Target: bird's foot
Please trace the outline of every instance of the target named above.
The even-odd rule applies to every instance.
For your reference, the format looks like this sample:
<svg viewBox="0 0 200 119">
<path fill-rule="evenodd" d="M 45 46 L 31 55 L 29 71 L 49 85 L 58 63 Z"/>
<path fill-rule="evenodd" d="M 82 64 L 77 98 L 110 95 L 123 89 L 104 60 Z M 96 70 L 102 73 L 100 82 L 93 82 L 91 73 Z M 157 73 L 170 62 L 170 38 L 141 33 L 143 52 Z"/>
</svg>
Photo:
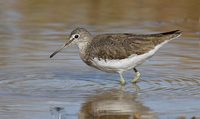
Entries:
<svg viewBox="0 0 200 119">
<path fill-rule="evenodd" d="M 125 85 L 126 83 L 127 82 L 123 79 L 120 79 L 120 83 L 121 85 Z"/>
<path fill-rule="evenodd" d="M 132 83 L 136 83 L 140 80 L 141 76 L 142 75 L 138 72 L 136 72 L 136 76 L 135 77 L 132 81 Z"/>
</svg>

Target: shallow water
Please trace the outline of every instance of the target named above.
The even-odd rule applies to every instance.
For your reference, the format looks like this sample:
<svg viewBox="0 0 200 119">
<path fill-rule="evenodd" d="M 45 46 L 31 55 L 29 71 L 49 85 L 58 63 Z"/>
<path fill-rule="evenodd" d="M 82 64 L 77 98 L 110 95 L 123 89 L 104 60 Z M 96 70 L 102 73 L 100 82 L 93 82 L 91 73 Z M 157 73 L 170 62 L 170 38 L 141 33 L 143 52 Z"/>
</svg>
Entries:
<svg viewBox="0 0 200 119">
<path fill-rule="evenodd" d="M 136 117 L 149 118 L 176 118 L 181 116 L 185 116 L 189 118 L 193 116 L 199 116 L 200 105 L 200 14 L 199 0 L 177 0 L 176 2 L 169 0 L 150 0 L 148 1 L 138 0 L 122 2 L 118 0 L 107 1 L 95 1 L 89 0 L 83 1 L 79 0 L 75 1 L 69 1 L 61 0 L 57 1 L 49 0 L 36 0 L 32 1 L 22 0 L 8 0 L 6 1 L 0 1 L 0 96 L 0 118 L 5 119 L 67 119 L 88 119 L 93 118 L 108 119 L 117 118 L 128 119 Z M 53 59 L 48 59 L 51 53 L 65 42 L 65 37 L 77 26 L 85 27 L 94 34 L 114 32 L 152 33 L 179 29 L 183 31 L 183 35 L 179 38 L 162 47 L 157 54 L 138 68 L 142 74 L 142 80 L 136 86 L 130 83 L 133 73 L 131 72 L 126 73 L 126 79 L 128 83 L 125 87 L 120 87 L 118 80 L 119 76 L 115 74 L 108 74 L 86 66 L 79 58 L 77 47 L 70 47 L 66 49 L 61 53 L 57 54 Z"/>
</svg>

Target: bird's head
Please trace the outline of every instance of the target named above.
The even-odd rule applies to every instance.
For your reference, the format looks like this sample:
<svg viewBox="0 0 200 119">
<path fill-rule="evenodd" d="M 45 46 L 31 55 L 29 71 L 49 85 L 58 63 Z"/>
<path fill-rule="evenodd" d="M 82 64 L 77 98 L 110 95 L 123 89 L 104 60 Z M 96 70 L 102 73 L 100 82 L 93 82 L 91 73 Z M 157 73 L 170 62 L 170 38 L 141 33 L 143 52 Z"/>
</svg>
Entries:
<svg viewBox="0 0 200 119">
<path fill-rule="evenodd" d="M 50 59 L 51 58 L 59 52 L 66 47 L 71 45 L 74 44 L 80 45 L 80 44 L 89 42 L 92 38 L 92 36 L 86 29 L 82 28 L 76 28 L 76 29 L 72 31 L 70 35 L 68 40 L 67 41 L 62 47 L 58 49 L 53 53 L 50 55 Z"/>
</svg>

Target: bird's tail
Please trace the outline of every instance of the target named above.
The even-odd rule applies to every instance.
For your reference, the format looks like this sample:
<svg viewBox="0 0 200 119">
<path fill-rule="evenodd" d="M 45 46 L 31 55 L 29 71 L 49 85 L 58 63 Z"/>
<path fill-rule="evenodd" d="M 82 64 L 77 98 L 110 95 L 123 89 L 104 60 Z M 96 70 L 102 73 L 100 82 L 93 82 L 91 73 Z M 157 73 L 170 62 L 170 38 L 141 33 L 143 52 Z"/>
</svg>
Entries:
<svg viewBox="0 0 200 119">
<path fill-rule="evenodd" d="M 181 35 L 181 31 L 179 30 L 173 30 L 175 31 L 163 32 L 164 33 L 151 34 L 152 37 L 156 39 L 152 41 L 154 41 L 154 45 L 157 45 L 166 41 L 170 41 L 180 36 Z"/>
<path fill-rule="evenodd" d="M 176 38 L 180 36 L 182 33 L 180 30 L 173 30 L 175 31 L 171 31 L 162 33 L 159 33 L 166 38 L 166 36 L 168 40 L 169 38 L 171 40 Z"/>
</svg>

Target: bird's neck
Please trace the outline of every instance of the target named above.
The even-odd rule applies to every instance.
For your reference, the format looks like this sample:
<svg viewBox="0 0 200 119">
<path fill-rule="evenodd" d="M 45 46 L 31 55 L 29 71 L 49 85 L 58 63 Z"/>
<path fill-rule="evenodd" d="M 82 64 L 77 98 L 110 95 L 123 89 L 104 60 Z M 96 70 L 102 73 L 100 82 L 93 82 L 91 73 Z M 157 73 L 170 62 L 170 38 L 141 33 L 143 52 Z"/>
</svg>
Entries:
<svg viewBox="0 0 200 119">
<path fill-rule="evenodd" d="M 84 57 L 86 53 L 86 50 L 88 46 L 90 43 L 91 42 L 80 42 L 79 44 L 78 42 L 79 53 L 81 58 L 85 58 Z"/>
<path fill-rule="evenodd" d="M 84 60 L 85 58 L 86 50 L 88 46 L 89 46 L 92 41 L 93 38 L 91 34 L 88 34 L 88 36 L 83 38 L 81 41 L 82 42 L 77 43 L 79 50 L 80 57 Z"/>
</svg>

